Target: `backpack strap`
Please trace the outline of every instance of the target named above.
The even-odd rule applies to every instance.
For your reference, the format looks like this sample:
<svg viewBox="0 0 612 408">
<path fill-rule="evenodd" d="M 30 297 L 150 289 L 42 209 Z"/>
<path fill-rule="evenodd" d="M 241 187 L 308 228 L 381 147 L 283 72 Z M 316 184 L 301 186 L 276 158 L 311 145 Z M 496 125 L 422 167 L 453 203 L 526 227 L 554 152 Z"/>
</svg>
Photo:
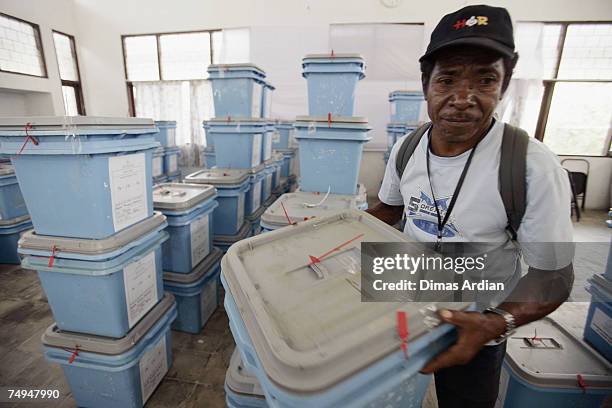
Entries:
<svg viewBox="0 0 612 408">
<path fill-rule="evenodd" d="M 431 122 L 427 122 L 410 133 L 405 139 L 399 149 L 397 153 L 396 160 L 396 169 L 399 179 L 401 180 L 404 171 L 410 158 L 414 152 L 420 141 L 422 137 L 431 126 Z"/>
<path fill-rule="evenodd" d="M 523 130 L 505 123 L 503 133 L 499 172 L 500 192 L 507 216 L 508 222 L 507 228 L 513 240 L 517 240 L 517 233 L 526 210 L 526 163 L 527 149 L 529 142 L 529 135 Z"/>
</svg>

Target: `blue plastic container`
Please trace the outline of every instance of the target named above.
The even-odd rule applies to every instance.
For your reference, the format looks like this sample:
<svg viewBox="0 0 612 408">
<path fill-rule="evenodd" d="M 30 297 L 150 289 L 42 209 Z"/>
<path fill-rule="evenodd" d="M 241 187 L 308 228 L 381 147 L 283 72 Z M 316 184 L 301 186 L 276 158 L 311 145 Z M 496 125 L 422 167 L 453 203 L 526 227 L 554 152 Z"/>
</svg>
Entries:
<svg viewBox="0 0 612 408">
<path fill-rule="evenodd" d="M 269 82 L 265 82 L 264 85 L 262 94 L 261 115 L 262 118 L 267 118 L 271 116 L 272 98 L 272 94 L 275 89 Z"/>
<path fill-rule="evenodd" d="M 172 364 L 172 352 L 170 327 L 177 315 L 177 311 L 173 296 L 167 293 L 163 300 L 140 321 L 124 338 L 113 340 L 107 338 L 59 331 L 54 324 L 42 336 L 45 357 L 49 362 L 60 364 L 77 405 L 81 407 L 97 407 L 142 408 L 159 384 Z"/>
<path fill-rule="evenodd" d="M 32 229 L 32 224 L 28 214 L 17 218 L 6 220 L 0 220 L 0 264 L 21 264 L 21 259 L 18 254 L 18 242 L 23 232 Z"/>
<path fill-rule="evenodd" d="M 164 176 L 166 175 L 162 176 L 153 180 L 153 185 L 155 186 L 161 184 L 170 182 L 168 176 Z"/>
<path fill-rule="evenodd" d="M 612 240 L 610 243 L 608 257 L 606 267 L 604 274 L 605 277 L 610 281 L 612 281 Z"/>
<path fill-rule="evenodd" d="M 58 327 L 62 330 L 116 338 L 123 337 L 163 297 L 162 270 L 162 245 L 169 235 L 163 229 L 168 225 L 160 212 L 153 217 L 104 240 L 87 240 L 36 235 L 33 231 L 25 232 L 19 243 L 19 253 L 26 255 L 22 262 L 24 268 L 37 271 Z"/>
<path fill-rule="evenodd" d="M 366 305 L 361 302 L 359 291 L 355 291 L 355 283 L 360 281 L 359 263 L 361 242 L 407 242 L 405 235 L 362 211 L 349 210 L 257 236 L 233 245 L 222 260 L 222 283 L 225 289 L 225 309 L 229 318 L 230 327 L 245 366 L 258 379 L 270 407 L 420 407 L 431 377 L 419 375 L 419 371 L 430 359 L 453 343 L 457 335 L 452 325 L 442 324 L 436 318 L 436 309 L 452 307 L 464 310 L 471 305 L 440 303 L 425 305 L 412 302 Z M 407 346 L 408 359 L 402 352 L 396 326 L 396 313 L 404 310 L 410 322 L 410 335 Z M 342 242 L 349 242 L 315 268 L 309 262 L 309 253 L 321 254 Z"/>
<path fill-rule="evenodd" d="M 214 186 L 202 184 L 168 183 L 158 185 L 153 191 L 153 199 L 155 209 L 162 212 L 167 218 L 168 226 L 166 230 L 169 234 L 169 238 L 163 245 L 163 271 L 170 272 L 188 274 L 209 255 L 213 248 L 212 244 L 213 226 L 213 212 L 218 205 L 216 200 L 217 194 Z"/>
<path fill-rule="evenodd" d="M 214 149 L 210 149 L 207 147 L 204 151 L 205 162 L 205 166 L 203 167 L 210 168 L 216 167 L 216 157 Z"/>
<path fill-rule="evenodd" d="M 286 121 L 281 121 L 275 124 L 276 130 L 273 137 L 273 149 L 289 149 L 291 145 L 291 142 L 294 136 L 295 129 L 292 122 Z"/>
<path fill-rule="evenodd" d="M 172 148 L 166 148 L 164 151 L 164 174 L 170 176 L 174 175 L 179 172 L 178 161 L 180 153 L 180 150 L 177 146 Z"/>
<path fill-rule="evenodd" d="M 308 55 L 302 60 L 303 71 L 302 76 L 307 79 L 308 90 L 309 116 L 326 116 L 330 114 L 334 116 L 354 116 L 355 94 L 357 82 L 365 77 L 365 62 L 361 56 L 352 54 L 324 55 Z"/>
<path fill-rule="evenodd" d="M 247 238 L 251 236 L 252 232 L 252 226 L 250 222 L 245 222 L 240 230 L 237 234 L 231 235 L 216 235 L 213 244 L 216 248 L 219 248 L 224 254 L 235 243 Z"/>
<path fill-rule="evenodd" d="M 216 166 L 224 168 L 230 168 L 249 169 L 257 166 L 262 163 L 262 148 L 264 136 L 266 132 L 266 121 L 259 119 L 251 119 L 231 120 L 214 119 L 207 122 L 208 130 L 207 134 L 213 135 L 215 139 Z"/>
<path fill-rule="evenodd" d="M 262 164 L 252 169 L 251 168 L 249 179 L 250 187 L 246 194 L 245 201 L 245 216 L 248 216 L 257 212 L 260 208 L 263 202 L 262 197 L 262 193 L 265 175 L 266 175 L 264 165 Z"/>
<path fill-rule="evenodd" d="M 169 183 L 177 183 L 181 182 L 181 180 L 182 174 L 180 170 L 178 172 L 172 175 L 167 176 L 167 179 Z"/>
<path fill-rule="evenodd" d="M 612 391 L 612 368 L 608 362 L 550 318 L 545 318 L 521 327 L 508 339 L 506 354 L 500 380 L 500 388 L 497 406 L 507 408 L 540 407 L 550 408 L 557 407 L 600 407 L 603 401 Z M 585 386 L 580 386 L 579 375 Z M 532 338 L 537 332 L 537 339 Z"/>
<path fill-rule="evenodd" d="M 0 152 L 10 154 L 21 190 L 37 233 L 46 235 L 96 239 L 108 237 L 151 216 L 153 212 L 151 197 L 152 183 L 152 154 L 159 144 L 155 139 L 156 128 L 151 120 L 128 118 L 115 119 L 88 117 L 63 117 L 33 118 L 0 119 Z M 28 133 L 35 141 L 26 139 L 25 123 L 31 123 Z"/>
<path fill-rule="evenodd" d="M 287 392 L 270 380 L 263 370 L 261 362 L 249 337 L 235 302 L 222 273 L 221 280 L 225 289 L 224 306 L 229 318 L 230 328 L 245 367 L 252 372 L 260 383 L 269 407 L 333 407 L 337 406 L 352 407 L 381 406 L 395 408 L 420 408 L 431 379 L 430 375 L 423 375 L 418 372 L 429 360 L 452 344 L 456 338 L 456 332 L 448 326 L 438 328 L 415 341 L 410 348 L 414 357 L 407 363 L 401 352 L 396 352 L 349 379 L 324 392 L 312 395 Z"/>
<path fill-rule="evenodd" d="M 10 163 L 0 163 L 0 220 L 7 220 L 21 217 L 28 214 L 27 208 L 17 181 L 13 167 Z"/>
<path fill-rule="evenodd" d="M 267 163 L 264 172 L 265 176 L 263 182 L 262 194 L 261 199 L 263 203 L 268 200 L 272 194 L 273 188 L 273 181 L 274 175 L 276 171 L 276 166 L 272 163 Z"/>
<path fill-rule="evenodd" d="M 215 210 L 213 215 L 214 219 L 214 230 L 215 240 L 217 235 L 234 235 L 238 233 L 244 224 L 245 218 L 245 196 L 250 187 L 249 176 L 249 172 L 245 170 L 214 168 L 216 169 L 207 169 L 198 171 L 186 177 L 185 182 L 189 183 L 208 184 L 216 186 L 218 195 L 217 200 L 219 205 Z"/>
<path fill-rule="evenodd" d="M 289 149 L 276 149 L 275 152 L 283 154 L 283 161 L 281 167 L 281 178 L 287 178 L 292 175 L 293 161 L 295 157 L 297 149 L 293 148 Z"/>
<path fill-rule="evenodd" d="M 268 122 L 266 125 L 266 130 L 263 135 L 262 150 L 261 156 L 262 162 L 270 160 L 272 155 L 272 147 L 275 130 L 274 122 Z"/>
<path fill-rule="evenodd" d="M 172 329 L 189 333 L 198 334 L 212 315 L 218 306 L 220 263 L 223 253 L 218 249 L 214 249 L 190 274 L 178 274 L 164 271 L 164 289 L 175 296 L 178 310 L 178 319 L 172 324 Z"/>
<path fill-rule="evenodd" d="M 249 372 L 242 362 L 238 348 L 236 348 L 233 353 L 230 362 L 226 375 L 224 387 L 225 391 L 226 401 L 228 408 L 267 408 L 268 406 L 262 389 L 256 377 Z"/>
<path fill-rule="evenodd" d="M 370 138 L 366 135 L 370 129 L 365 118 L 334 118 L 329 119 L 317 117 L 298 117 L 295 124 L 299 146 L 300 184 L 302 191 L 317 192 L 329 192 L 333 194 L 355 195 L 356 191 L 363 146 Z"/>
<path fill-rule="evenodd" d="M 216 117 L 233 117 L 256 118 L 261 117 L 262 109 L 263 90 L 265 82 L 265 72 L 253 64 L 237 64 L 215 65 L 217 64 L 208 66 L 209 80 L 211 81 L 213 90 L 213 99 Z"/>
<path fill-rule="evenodd" d="M 424 97 L 422 92 L 408 91 L 394 91 L 389 94 L 389 98 L 391 114 L 391 122 L 403 122 L 416 123 L 419 119 L 421 107 L 424 101 Z"/>
<path fill-rule="evenodd" d="M 584 333 L 584 339 L 595 349 L 610 362 L 612 362 L 612 281 L 608 280 L 604 275 L 595 275 L 589 280 L 590 286 L 586 288 L 591 295 L 591 303 L 589 308 Z"/>
<path fill-rule="evenodd" d="M 176 121 L 155 121 L 155 124 L 159 130 L 156 136 L 156 140 L 160 143 L 162 147 L 167 148 L 176 147 Z"/>
<path fill-rule="evenodd" d="M 152 159 L 152 173 L 154 184 L 160 180 L 164 176 L 164 149 L 160 147 L 153 152 Z"/>
<path fill-rule="evenodd" d="M 208 130 L 209 130 L 208 122 L 207 121 L 203 121 L 202 126 L 205 133 L 204 137 L 205 139 L 206 148 L 210 149 L 214 151 L 215 143 L 214 144 L 215 139 L 213 135 L 210 134 Z"/>
</svg>

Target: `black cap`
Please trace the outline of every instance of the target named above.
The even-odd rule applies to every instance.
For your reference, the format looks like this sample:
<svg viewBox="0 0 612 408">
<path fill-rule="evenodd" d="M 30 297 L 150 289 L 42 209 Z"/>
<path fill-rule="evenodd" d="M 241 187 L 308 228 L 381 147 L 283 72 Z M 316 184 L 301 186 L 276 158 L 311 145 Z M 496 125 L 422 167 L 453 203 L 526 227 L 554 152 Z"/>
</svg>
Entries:
<svg viewBox="0 0 612 408">
<path fill-rule="evenodd" d="M 512 23 L 508 11 L 504 8 L 481 5 L 474 5 L 465 7 L 442 18 L 432 33 L 426 53 L 419 60 L 420 62 L 429 58 L 438 51 L 449 46 L 462 45 L 471 45 L 492 50 L 512 58 L 515 54 L 515 48 Z"/>
</svg>

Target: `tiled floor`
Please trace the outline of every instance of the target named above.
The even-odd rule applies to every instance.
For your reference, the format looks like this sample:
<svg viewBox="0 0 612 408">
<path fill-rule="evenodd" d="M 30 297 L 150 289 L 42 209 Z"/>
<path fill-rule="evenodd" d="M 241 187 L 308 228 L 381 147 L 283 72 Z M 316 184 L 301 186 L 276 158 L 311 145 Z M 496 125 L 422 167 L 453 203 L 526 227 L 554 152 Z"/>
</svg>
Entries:
<svg viewBox="0 0 612 408">
<path fill-rule="evenodd" d="M 16 266 L 1 265 L 0 270 L 0 386 L 12 386 L 60 389 L 62 397 L 56 404 L 40 403 L 0 404 L 0 407 L 72 407 L 76 406 L 61 370 L 57 365 L 47 363 L 42 354 L 40 338 L 45 329 L 54 322 L 51 313 L 35 273 Z M 225 372 L 234 348 L 233 339 L 229 330 L 227 316 L 220 307 L 199 335 L 172 332 L 173 348 L 173 362 L 169 372 L 149 401 L 146 407 L 225 407 L 224 384 Z M 605 212 L 588 212 L 576 227 L 577 240 L 610 240 L 610 231 L 603 224 Z M 424 408 L 437 408 L 432 386 L 424 403 Z M 568 305 L 566 305 L 583 316 L 585 305 Z M 575 326 L 576 335 L 582 332 L 579 324 Z M 596 268 L 604 267 L 599 263 Z"/>
</svg>

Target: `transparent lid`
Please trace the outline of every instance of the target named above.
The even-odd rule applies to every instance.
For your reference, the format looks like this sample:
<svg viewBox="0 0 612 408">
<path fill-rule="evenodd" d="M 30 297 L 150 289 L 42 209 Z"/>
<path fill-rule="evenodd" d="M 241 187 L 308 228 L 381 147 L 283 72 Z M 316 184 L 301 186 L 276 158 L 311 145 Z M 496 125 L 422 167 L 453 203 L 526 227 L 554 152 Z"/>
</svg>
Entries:
<svg viewBox="0 0 612 408">
<path fill-rule="evenodd" d="M 596 274 L 591 277 L 590 281 L 591 283 L 596 285 L 603 290 L 609 294 L 610 298 L 612 298 L 612 281 L 608 279 L 603 275 Z M 612 299 L 608 299 L 608 300 L 612 301 Z"/>
<path fill-rule="evenodd" d="M 249 174 L 257 174 L 261 172 L 265 167 L 266 166 L 265 163 L 260 163 L 260 164 L 255 167 L 254 167 L 249 170 Z"/>
<path fill-rule="evenodd" d="M 239 169 L 229 169 L 214 168 L 210 169 L 204 169 L 191 174 L 185 177 L 186 182 L 202 184 L 211 184 L 216 186 L 225 185 L 239 185 L 249 178 L 249 170 Z"/>
<path fill-rule="evenodd" d="M 160 212 L 155 211 L 153 216 L 135 224 L 109 237 L 101 239 L 94 239 L 74 238 L 40 235 L 36 234 L 34 230 L 30 230 L 23 234 L 18 244 L 19 250 L 29 250 L 46 251 L 50 253 L 55 252 L 61 253 L 61 257 L 69 257 L 69 254 L 75 254 L 98 255 L 107 253 L 123 247 L 146 234 L 155 230 L 166 223 L 166 217 Z"/>
<path fill-rule="evenodd" d="M 183 273 L 163 272 L 163 280 L 185 284 L 189 284 L 198 280 L 208 272 L 209 272 L 214 265 L 220 261 L 223 256 L 223 252 L 217 248 L 215 248 L 189 273 Z"/>
<path fill-rule="evenodd" d="M 189 209 L 206 200 L 216 195 L 216 189 L 213 185 L 200 184 L 165 183 L 156 185 L 153 189 L 153 198 L 154 208 L 158 210 L 178 210 Z"/>
<path fill-rule="evenodd" d="M 303 59 L 304 61 L 309 60 L 314 60 L 318 59 L 327 60 L 332 59 L 336 60 L 351 59 L 358 59 L 363 60 L 363 56 L 359 54 L 355 53 L 340 53 L 338 54 L 334 53 L 330 53 L 326 54 L 310 54 L 306 55 Z"/>
<path fill-rule="evenodd" d="M 233 70 L 251 70 L 256 72 L 265 78 L 265 71 L 256 65 L 249 63 L 234 63 L 232 64 L 212 64 L 208 66 L 208 72 L 214 71 Z"/>
<path fill-rule="evenodd" d="M 612 388 L 612 365 L 583 342 L 569 333 L 566 329 L 550 318 L 546 317 L 540 320 L 518 328 L 515 333 L 507 341 L 506 361 L 517 375 L 525 381 L 538 387 L 551 388 L 563 388 L 580 389 L 578 381 L 578 375 L 582 376 L 587 388 Z"/>
<path fill-rule="evenodd" d="M 93 128 L 97 129 L 104 128 L 138 128 L 148 128 L 155 129 L 155 124 L 152 119 L 128 117 L 107 117 L 85 116 L 43 116 L 39 117 L 10 117 L 0 118 L 0 130 L 17 130 L 22 131 L 29 122 L 32 131 L 41 130 L 55 130 L 67 128 Z"/>
<path fill-rule="evenodd" d="M 302 122 L 310 123 L 311 122 L 320 123 L 324 123 L 326 124 L 331 123 L 332 127 L 334 123 L 343 124 L 367 124 L 368 122 L 367 118 L 363 117 L 334 116 L 327 117 L 325 116 L 296 116 L 296 125 L 298 124 L 302 125 Z"/>
<path fill-rule="evenodd" d="M 0 227 L 12 227 L 18 224 L 20 224 L 26 222 L 30 220 L 30 218 L 29 214 L 27 214 L 22 216 L 10 219 L 0 219 Z"/>
<path fill-rule="evenodd" d="M 213 125 L 225 125 L 229 126 L 234 125 L 246 125 L 251 124 L 259 126 L 266 126 L 268 122 L 267 119 L 250 117 L 233 117 L 217 117 L 203 122 L 204 126 Z"/>
<path fill-rule="evenodd" d="M 157 120 L 159 121 L 155 121 L 156 126 L 157 125 L 168 126 L 176 126 L 176 121 L 172 120 Z"/>
<path fill-rule="evenodd" d="M 397 90 L 391 92 L 390 91 L 389 98 L 391 98 L 401 96 L 406 96 L 424 99 L 424 96 L 422 91 Z"/>
<path fill-rule="evenodd" d="M 321 392 L 394 352 L 399 352 L 401 341 L 397 334 L 396 313 L 400 309 L 406 312 L 410 320 L 409 343 L 429 332 L 436 308 L 440 306 L 452 309 L 464 309 L 470 305 L 463 303 L 419 303 L 361 302 L 361 242 L 409 242 L 406 235 L 363 211 L 351 210 L 327 217 L 318 218 L 247 239 L 233 245 L 222 260 L 222 272 L 266 375 L 278 385 L 293 392 Z M 312 265 L 310 256 L 318 257 L 321 261 Z"/>
<path fill-rule="evenodd" d="M 235 393 L 252 396 L 252 397 L 265 398 L 263 391 L 259 382 L 255 376 L 250 372 L 246 368 L 243 364 L 241 358 L 238 348 L 235 348 L 230 360 L 230 363 L 226 375 L 225 384 Z"/>
<path fill-rule="evenodd" d="M 275 201 L 265 212 L 262 216 L 262 221 L 268 224 L 279 226 L 284 226 L 289 225 L 288 216 L 292 223 L 305 221 L 312 218 L 321 217 L 352 209 L 357 208 L 356 196 L 341 195 L 307 192 L 285 193 Z"/>
<path fill-rule="evenodd" d="M 3 162 L 5 163 L 0 163 L 0 177 L 10 176 L 14 175 L 14 169 L 13 165 L 8 162 Z"/>
<path fill-rule="evenodd" d="M 126 336 L 118 339 L 74 332 L 60 331 L 54 322 L 42 335 L 42 342 L 44 346 L 62 348 L 70 351 L 75 350 L 90 352 L 109 355 L 118 355 L 124 353 L 132 348 L 145 336 L 146 336 L 159 319 L 173 307 L 175 300 L 172 294 L 166 292 L 161 301 L 155 306 L 128 332 Z"/>
<path fill-rule="evenodd" d="M 354 197 L 357 201 L 358 202 L 363 202 L 367 200 L 367 193 L 366 189 L 365 184 L 361 183 L 357 183 L 357 194 L 355 195 L 338 195 L 336 196 L 345 197 L 350 197 L 348 198 Z M 295 192 L 300 192 L 302 188 L 298 187 Z"/>
</svg>

